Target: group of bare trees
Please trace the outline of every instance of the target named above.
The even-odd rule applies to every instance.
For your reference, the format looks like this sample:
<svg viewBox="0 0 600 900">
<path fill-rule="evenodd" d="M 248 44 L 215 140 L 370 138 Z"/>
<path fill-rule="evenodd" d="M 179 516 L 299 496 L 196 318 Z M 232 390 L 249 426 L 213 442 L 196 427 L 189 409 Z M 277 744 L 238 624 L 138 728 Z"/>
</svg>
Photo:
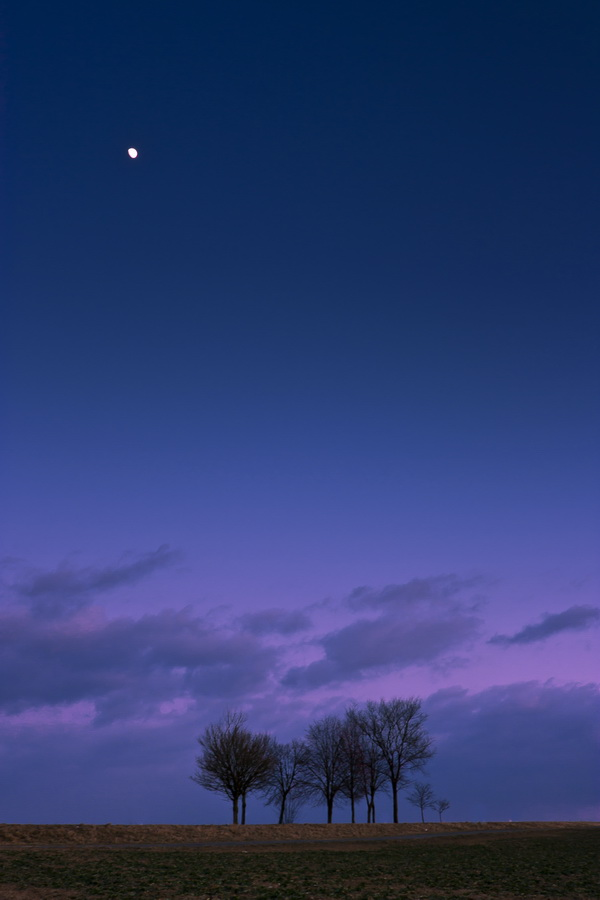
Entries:
<svg viewBox="0 0 600 900">
<path fill-rule="evenodd" d="M 233 824 L 239 823 L 241 802 L 241 824 L 245 824 L 247 796 L 253 792 L 261 794 L 267 804 L 277 807 L 279 824 L 293 821 L 300 806 L 307 801 L 326 806 L 328 824 L 332 821 L 334 804 L 341 799 L 350 804 L 351 822 L 355 822 L 356 802 L 366 800 L 368 823 L 376 821 L 375 798 L 382 791 L 392 794 L 393 822 L 398 822 L 398 793 L 413 783 L 410 776 L 422 769 L 433 754 L 432 742 L 425 728 L 426 719 L 419 700 L 395 698 L 349 708 L 343 717 L 328 715 L 308 726 L 304 739 L 281 744 L 268 734 L 251 732 L 246 726 L 246 716 L 241 712 L 228 712 L 218 724 L 208 726 L 198 741 L 203 752 L 197 757 L 197 772 L 190 777 L 203 788 L 223 794 L 232 802 Z M 416 799 L 407 798 L 420 807 L 423 820 L 425 807 L 434 807 L 441 815 L 449 805 L 447 801 L 435 801 L 429 785 L 422 791 L 419 781 L 413 784 Z"/>
</svg>

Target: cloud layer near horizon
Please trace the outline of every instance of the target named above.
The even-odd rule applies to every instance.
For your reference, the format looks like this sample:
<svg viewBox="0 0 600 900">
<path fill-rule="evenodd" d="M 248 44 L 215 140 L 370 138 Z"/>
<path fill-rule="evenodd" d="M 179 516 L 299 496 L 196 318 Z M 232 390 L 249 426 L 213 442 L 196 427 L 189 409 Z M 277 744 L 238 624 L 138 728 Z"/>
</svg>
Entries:
<svg viewBox="0 0 600 900">
<path fill-rule="evenodd" d="M 552 683 L 526 682 L 492 687 L 474 694 L 457 687 L 436 692 L 426 700 L 425 707 L 433 733 L 437 736 L 437 755 L 430 767 L 436 789 L 444 796 L 448 794 L 469 820 L 548 819 L 597 818 L 600 801 L 600 772 L 597 765 L 600 733 L 600 690 L 596 684 L 558 686 Z"/>
<path fill-rule="evenodd" d="M 414 679 L 438 671 L 452 672 L 457 662 L 492 645 L 520 645 L 594 626 L 599 612 L 592 606 L 575 605 L 517 629 L 512 637 L 487 638 L 488 601 L 482 595 L 484 580 L 439 574 L 377 589 L 361 586 L 340 599 L 320 601 L 295 610 L 272 606 L 239 614 L 225 607 L 204 612 L 194 606 L 123 615 L 102 604 L 102 596 L 135 585 L 178 560 L 178 553 L 161 546 L 157 551 L 123 557 L 117 564 L 102 567 L 63 565 L 47 571 L 9 564 L 5 574 L 6 594 L 0 617 L 0 729 L 9 747 L 16 735 L 28 735 L 30 756 L 36 757 L 35 740 L 50 749 L 60 733 L 82 745 L 96 766 L 101 766 L 100 747 L 114 739 L 112 767 L 131 744 L 144 746 L 149 733 L 162 744 L 167 726 L 169 741 L 190 747 L 200 730 L 227 707 L 241 706 L 252 714 L 255 725 L 288 736 L 299 736 L 312 717 L 341 710 L 355 697 L 403 694 L 407 673 Z M 481 690 L 453 687 L 435 692 L 422 690 L 440 751 L 431 766 L 437 790 L 462 804 L 470 817 L 498 816 L 505 799 L 493 770 L 514 781 L 514 790 L 508 790 L 507 810 L 521 791 L 522 806 L 543 817 L 552 807 L 585 809 L 585 778 L 590 799 L 595 797 L 591 762 L 597 742 L 598 687 L 528 682 L 491 686 Z M 571 758 L 575 768 L 564 780 L 571 793 L 553 783 Z M 147 767 L 169 765 L 156 759 L 154 752 L 147 756 Z"/>
<path fill-rule="evenodd" d="M 456 687 L 436 692 L 423 701 L 429 728 L 435 740 L 436 754 L 423 778 L 431 783 L 436 796 L 449 799 L 451 806 L 445 818 L 450 821 L 565 819 L 597 819 L 600 800 L 600 775 L 597 764 L 600 691 L 597 685 L 556 685 L 551 683 L 523 682 L 472 692 Z M 52 727 L 23 721 L 18 728 L 5 729 L 2 781 L 4 821 L 93 821 L 202 823 L 229 821 L 229 804 L 191 784 L 188 777 L 193 771 L 197 737 L 205 723 L 216 717 L 218 709 L 209 701 L 204 724 L 195 708 L 170 720 L 149 722 L 117 721 L 92 730 L 80 724 L 56 721 Z M 260 797 L 250 796 L 249 821 L 273 821 L 272 810 L 263 810 Z M 260 729 L 273 727 L 273 711 L 250 709 L 250 727 Z M 389 799 L 382 793 L 377 800 L 378 820 L 390 821 Z M 289 736 L 301 737 L 310 718 L 296 714 Z M 401 818 L 411 822 L 418 813 L 401 798 Z M 347 821 L 348 810 L 337 804 L 334 821 Z M 305 820 L 322 821 L 321 811 L 305 809 Z M 359 808 L 359 821 L 364 819 L 364 810 Z M 329 711 L 324 705 L 318 714 Z"/>
</svg>

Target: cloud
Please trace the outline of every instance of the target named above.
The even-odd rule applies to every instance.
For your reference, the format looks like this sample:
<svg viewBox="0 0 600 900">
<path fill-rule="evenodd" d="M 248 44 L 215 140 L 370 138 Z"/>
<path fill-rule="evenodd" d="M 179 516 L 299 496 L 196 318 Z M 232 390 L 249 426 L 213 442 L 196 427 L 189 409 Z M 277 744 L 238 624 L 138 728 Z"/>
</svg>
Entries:
<svg viewBox="0 0 600 900">
<path fill-rule="evenodd" d="M 12 591 L 29 602 L 6 607 L 0 615 L 0 710 L 14 716 L 26 710 L 88 703 L 96 724 L 156 715 L 162 704 L 193 702 L 206 697 L 234 698 L 243 701 L 273 687 L 283 669 L 283 686 L 299 690 L 344 683 L 395 670 L 441 662 L 453 665 L 446 655 L 473 638 L 481 626 L 470 605 L 456 596 L 469 583 L 450 576 L 414 581 L 403 593 L 401 585 L 378 592 L 363 588 L 353 592 L 354 602 L 365 603 L 365 614 L 355 621 L 347 608 L 337 612 L 343 615 L 343 626 L 312 636 L 310 645 L 321 647 L 324 658 L 309 665 L 292 668 L 285 662 L 289 641 L 284 640 L 314 625 L 307 612 L 270 608 L 242 615 L 235 622 L 220 623 L 191 609 L 167 609 L 143 616 L 112 616 L 92 602 L 95 594 L 138 580 L 172 563 L 178 556 L 165 545 L 154 551 L 105 568 L 61 566 L 52 571 L 27 573 L 13 580 Z M 282 637 L 277 647 L 267 645 L 262 639 L 272 634 Z M 392 599 L 397 592 L 413 600 L 401 606 Z M 438 603 L 439 598 L 452 597 L 451 603 Z"/>
<path fill-rule="evenodd" d="M 391 584 L 379 589 L 363 586 L 355 588 L 342 603 L 346 620 L 349 610 L 363 612 L 362 617 L 336 630 L 331 631 L 315 642 L 323 648 L 324 657 L 307 665 L 290 668 L 282 679 L 282 685 L 298 690 L 311 690 L 327 685 L 338 684 L 409 667 L 442 662 L 452 665 L 444 655 L 473 639 L 480 629 L 481 621 L 475 612 L 481 603 L 481 597 L 471 592 L 485 583 L 481 576 L 463 578 L 452 574 L 413 579 L 403 584 Z"/>
<path fill-rule="evenodd" d="M 506 635 L 498 634 L 489 639 L 488 643 L 504 645 L 521 644 L 527 644 L 544 640 L 549 637 L 564 631 L 581 630 L 591 627 L 600 621 L 600 609 L 590 606 L 580 605 L 571 607 L 563 612 L 555 614 L 546 614 L 539 623 L 527 626 L 513 635 Z"/>
<path fill-rule="evenodd" d="M 64 562 L 54 570 L 45 572 L 37 570 L 20 576 L 11 586 L 14 592 L 20 597 L 29 601 L 32 608 L 38 616 L 56 616 L 84 606 L 92 595 L 111 590 L 124 585 L 133 584 L 161 569 L 170 566 L 180 558 L 179 552 L 170 549 L 168 545 L 162 545 L 156 550 L 127 559 L 123 559 L 120 563 L 102 568 L 85 567 L 77 569 Z"/>
<path fill-rule="evenodd" d="M 255 635 L 263 635 L 275 633 L 283 635 L 291 635 L 307 629 L 311 626 L 311 619 L 304 611 L 290 611 L 278 608 L 269 609 L 245 615 L 238 620 L 243 629 Z"/>
<path fill-rule="evenodd" d="M 423 578 L 416 578 L 402 584 L 391 584 L 379 589 L 363 586 L 355 588 L 347 597 L 347 605 L 353 609 L 362 609 L 369 608 L 373 609 L 394 607 L 400 609 L 416 605 L 435 604 L 439 605 L 456 597 L 465 591 L 482 586 L 486 581 L 480 576 L 474 576 L 470 578 L 462 578 L 454 574 L 448 574 Z"/>
<path fill-rule="evenodd" d="M 559 686 L 551 682 L 541 684 L 535 681 L 495 686 L 473 695 L 457 687 L 436 692 L 425 701 L 424 708 L 429 715 L 428 726 L 436 741 L 436 755 L 428 767 L 435 794 L 449 798 L 452 805 L 449 816 L 474 821 L 499 820 L 574 819 L 588 817 L 600 808 L 600 771 L 597 764 L 599 756 L 600 688 L 596 684 Z"/>
<path fill-rule="evenodd" d="M 8 612 L 0 618 L 0 710 L 13 714 L 29 708 L 75 703 L 85 700 L 93 702 L 100 721 L 154 713 L 163 701 L 179 697 L 231 696 L 248 694 L 264 686 L 276 660 L 276 650 L 265 647 L 255 638 L 237 633 L 222 632 L 188 609 L 168 610 L 138 618 L 121 617 L 111 619 L 81 611 L 61 620 L 45 620 L 26 612 Z"/>
<path fill-rule="evenodd" d="M 413 621 L 388 615 L 373 620 L 361 619 L 339 630 L 327 634 L 321 641 L 326 657 L 303 667 L 294 667 L 287 672 L 283 679 L 283 685 L 297 689 L 313 689 L 324 685 L 363 677 L 378 670 L 406 668 L 413 665 L 427 664 L 474 637 L 480 627 L 480 620 L 473 615 L 457 614 L 450 617 L 431 617 Z"/>
</svg>

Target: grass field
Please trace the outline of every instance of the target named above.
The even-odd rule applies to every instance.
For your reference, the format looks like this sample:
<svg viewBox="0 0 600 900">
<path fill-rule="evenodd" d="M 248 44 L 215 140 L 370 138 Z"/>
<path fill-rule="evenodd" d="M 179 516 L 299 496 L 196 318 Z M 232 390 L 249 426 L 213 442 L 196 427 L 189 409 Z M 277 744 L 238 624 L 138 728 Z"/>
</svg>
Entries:
<svg viewBox="0 0 600 900">
<path fill-rule="evenodd" d="M 329 900 L 334 897 L 355 900 L 488 900 L 527 898 L 531 900 L 596 900 L 600 897 L 600 827 L 445 837 L 358 845 L 354 848 L 323 849 L 323 845 L 284 846 L 253 846 L 246 849 L 145 849 L 122 846 L 106 847 L 77 846 L 42 849 L 5 845 L 0 852 L 0 900 L 165 900 Z"/>
</svg>

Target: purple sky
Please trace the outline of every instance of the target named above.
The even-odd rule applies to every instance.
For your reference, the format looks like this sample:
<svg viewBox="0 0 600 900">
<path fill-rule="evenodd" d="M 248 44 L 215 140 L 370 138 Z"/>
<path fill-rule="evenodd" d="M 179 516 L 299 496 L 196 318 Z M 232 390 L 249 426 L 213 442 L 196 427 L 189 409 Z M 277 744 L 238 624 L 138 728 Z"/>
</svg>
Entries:
<svg viewBox="0 0 600 900">
<path fill-rule="evenodd" d="M 426 771 L 435 793 L 451 801 L 448 819 L 597 819 L 600 813 L 598 758 L 600 712 L 598 259 L 599 213 L 597 166 L 600 8 L 594 3 L 536 4 L 395 4 L 297 2 L 173 3 L 143 11 L 113 0 L 96 5 L 26 0 L 4 21 L 6 118 L 4 195 L 10 211 L 8 305 L 3 334 L 0 662 L 1 817 L 8 822 L 225 822 L 229 806 L 190 782 L 200 731 L 228 708 L 244 708 L 251 727 L 297 738 L 314 718 L 370 698 L 422 697 L 438 752 Z M 256 797 L 249 805 L 250 822 L 274 819 Z M 403 800 L 401 816 L 414 821 L 419 812 Z M 302 817 L 323 821 L 323 811 L 307 808 Z M 390 818 L 389 800 L 381 798 L 379 818 Z"/>
</svg>

